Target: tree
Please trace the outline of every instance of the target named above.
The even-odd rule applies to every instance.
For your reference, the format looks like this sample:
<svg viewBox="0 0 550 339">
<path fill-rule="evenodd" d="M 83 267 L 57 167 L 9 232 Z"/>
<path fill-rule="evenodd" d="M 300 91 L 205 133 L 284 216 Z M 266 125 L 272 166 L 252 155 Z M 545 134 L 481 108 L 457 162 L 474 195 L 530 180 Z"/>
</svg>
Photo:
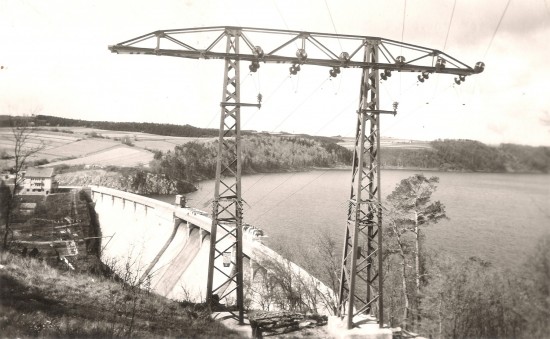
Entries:
<svg viewBox="0 0 550 339">
<path fill-rule="evenodd" d="M 411 312 L 411 306 L 408 289 L 409 271 L 407 268 L 409 267 L 408 263 L 411 252 L 411 239 L 407 236 L 408 228 L 401 222 L 404 218 L 402 213 L 391 205 L 386 209 L 388 217 L 389 216 L 385 234 L 389 239 L 385 241 L 386 245 L 385 253 L 389 256 L 397 253 L 400 269 L 399 268 L 401 282 L 400 287 L 404 305 L 401 326 L 408 330 L 408 323 Z M 391 270 L 393 268 L 392 258 L 385 258 Z M 393 320 L 393 314 L 389 316 Z"/>
<path fill-rule="evenodd" d="M 547 336 L 550 331 L 550 323 L 548 320 L 550 317 L 550 234 L 546 234 L 539 239 L 538 243 L 523 265 L 520 274 L 521 283 L 518 289 L 523 304 L 519 310 L 525 317 L 528 323 L 527 328 L 531 337 L 542 337 Z"/>
<path fill-rule="evenodd" d="M 414 261 L 415 289 L 415 306 L 417 319 L 419 320 L 419 314 L 418 312 L 420 300 L 421 278 L 423 274 L 420 261 L 421 257 L 421 238 L 422 240 L 421 228 L 437 222 L 443 218 L 447 218 L 445 212 L 445 206 L 438 201 L 431 202 L 431 196 L 435 192 L 439 178 L 434 176 L 428 179 L 423 174 L 416 174 L 401 181 L 387 198 L 388 202 L 395 213 L 393 217 L 396 236 L 399 236 L 399 242 L 401 242 L 400 236 L 407 232 L 412 232 L 414 236 L 414 249 L 413 253 Z M 403 249 L 403 243 L 399 246 Z"/>
<path fill-rule="evenodd" d="M 15 198 L 23 181 L 22 171 L 24 170 L 28 159 L 45 148 L 44 142 L 40 141 L 32 140 L 35 132 L 34 128 L 29 121 L 29 117 L 11 117 L 10 123 L 13 140 L 13 166 L 10 171 L 14 177 L 14 186 L 12 194 L 8 194 L 5 203 L 5 230 L 3 240 L 3 248 L 8 248 L 8 237 L 11 232 L 10 221 L 13 213 L 17 206 L 17 201 Z"/>
</svg>

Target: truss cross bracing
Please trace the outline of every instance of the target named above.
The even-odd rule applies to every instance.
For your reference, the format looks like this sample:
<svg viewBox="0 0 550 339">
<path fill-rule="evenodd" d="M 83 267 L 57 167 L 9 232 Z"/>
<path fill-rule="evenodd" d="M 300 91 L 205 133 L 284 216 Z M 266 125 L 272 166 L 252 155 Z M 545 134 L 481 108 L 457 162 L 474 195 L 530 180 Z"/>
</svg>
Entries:
<svg viewBox="0 0 550 339">
<path fill-rule="evenodd" d="M 347 319 L 347 327 L 353 327 L 353 317 L 362 313 L 372 313 L 373 308 L 377 307 L 379 323 L 383 323 L 383 287 L 383 283 L 381 271 L 382 263 L 382 253 L 381 228 L 382 223 L 381 202 L 379 159 L 380 135 L 379 86 L 379 71 L 371 68 L 364 68 L 363 72 L 360 95 L 360 106 L 357 112 L 356 138 L 353 157 L 351 187 L 340 277 L 339 302 L 339 314 Z M 365 62 L 377 63 L 378 53 L 375 44 L 369 44 L 365 51 Z"/>
<path fill-rule="evenodd" d="M 225 65 L 219 136 L 218 141 L 218 152 L 215 189 L 212 214 L 212 225 L 210 237 L 210 250 L 207 286 L 207 301 L 212 307 L 216 303 L 228 305 L 236 305 L 238 313 L 237 318 L 242 325 L 244 318 L 243 311 L 243 273 L 242 230 L 241 168 L 240 93 L 240 69 L 238 60 L 231 58 L 225 58 Z M 233 31 L 228 34 L 226 45 L 226 52 L 231 55 L 237 55 L 239 50 L 239 32 Z"/>
<path fill-rule="evenodd" d="M 355 314 L 368 313 L 378 316 L 379 325 L 383 326 L 382 225 L 380 179 L 380 114 L 391 112 L 379 108 L 379 81 L 388 79 L 393 72 L 419 72 L 418 78 L 421 83 L 432 74 L 455 74 L 455 84 L 465 81 L 466 77 L 484 71 L 484 63 L 478 62 L 473 68 L 445 53 L 438 50 L 378 37 L 257 28 L 215 27 L 159 30 L 110 46 L 111 52 L 121 54 L 139 54 L 197 59 L 223 59 L 225 63 L 215 194 L 212 211 L 211 245 L 207 287 L 207 297 L 211 305 L 225 298 L 237 307 L 239 321 L 243 321 L 242 229 L 240 107 L 260 105 L 240 103 L 240 79 L 239 66 L 241 61 L 250 62 L 249 70 L 257 71 L 261 63 L 292 63 L 291 74 L 296 74 L 304 64 L 330 67 L 329 75 L 336 76 L 341 68 L 362 68 L 362 77 L 352 172 L 351 189 L 345 234 L 339 292 L 339 312 L 350 328 L 354 325 L 353 318 Z"/>
</svg>

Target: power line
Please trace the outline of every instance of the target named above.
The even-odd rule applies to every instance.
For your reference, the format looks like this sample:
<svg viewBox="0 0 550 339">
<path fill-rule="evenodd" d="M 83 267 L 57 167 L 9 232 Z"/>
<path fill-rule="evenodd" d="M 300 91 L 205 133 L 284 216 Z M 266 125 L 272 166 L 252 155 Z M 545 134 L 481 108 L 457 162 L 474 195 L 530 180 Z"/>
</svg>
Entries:
<svg viewBox="0 0 550 339">
<path fill-rule="evenodd" d="M 506 13 L 510 3 L 511 3 L 511 0 L 508 0 L 503 12 L 502 13 L 498 23 L 494 32 L 492 36 L 486 51 L 485 51 L 483 59 L 485 59 L 486 56 L 489 50 L 492 45 L 494 39 L 500 27 L 502 21 Z"/>
<path fill-rule="evenodd" d="M 407 1 L 406 0 L 404 1 L 403 16 L 402 23 L 402 27 L 401 42 L 403 42 L 404 38 L 405 23 L 406 11 L 406 5 Z"/>
<path fill-rule="evenodd" d="M 401 123 L 413 116 L 413 114 L 420 110 L 424 105 L 434 101 L 431 101 L 438 95 L 438 93 L 434 93 L 434 95 L 425 102 L 427 103 L 422 103 L 418 105 L 412 110 L 406 113 L 400 115 L 402 118 L 387 128 L 385 132 L 386 133 L 394 128 Z M 448 91 L 453 85 L 454 84 L 451 84 L 442 91 L 439 94 L 440 96 L 441 95 Z"/>
<path fill-rule="evenodd" d="M 354 100 L 356 101 L 351 100 L 346 106 L 335 115 L 327 122 L 315 132 L 313 133 L 315 134 L 319 133 L 322 130 L 328 125 L 331 123 L 342 114 L 348 110 L 352 104 L 357 105 L 357 101 L 359 100 Z"/>
<path fill-rule="evenodd" d="M 272 97 L 283 85 L 290 77 L 291 76 L 285 76 L 285 77 L 273 91 L 267 96 L 263 100 L 264 106 L 265 104 L 265 103 L 269 102 Z M 248 124 L 252 118 L 256 116 L 256 113 L 260 110 L 256 110 L 245 122 L 243 125 L 243 126 Z"/>
<path fill-rule="evenodd" d="M 456 5 L 456 0 L 454 2 L 452 11 L 451 16 L 449 23 L 447 32 L 443 49 L 443 51 L 445 50 L 449 35 L 449 34 L 453 19 Z"/>
<path fill-rule="evenodd" d="M 295 172 L 290 175 L 283 181 L 259 199 L 253 202 L 254 206 L 256 205 L 269 195 L 274 191 L 290 180 L 293 176 L 297 174 L 299 172 Z M 262 177 L 263 179 L 263 176 Z"/>
<path fill-rule="evenodd" d="M 301 187 L 297 190 L 283 199 L 282 199 L 270 208 L 252 220 L 251 223 L 253 223 L 258 220 L 264 215 L 268 213 L 283 202 L 297 193 L 315 181 L 328 172 L 328 170 L 325 170 L 318 176 L 311 180 L 306 184 Z M 291 177 L 297 173 L 296 171 Z"/>
<path fill-rule="evenodd" d="M 407 1 L 405 0 L 404 1 L 403 16 L 402 23 L 402 27 L 401 42 L 403 42 L 404 38 L 405 23 L 406 13 L 406 5 Z M 401 88 L 402 74 L 400 71 L 399 76 L 399 97 L 401 97 Z M 401 55 L 403 47 L 401 47 L 400 52 Z"/>
<path fill-rule="evenodd" d="M 294 109 L 270 132 L 273 132 L 279 127 L 289 118 L 319 90 L 322 86 L 328 79 L 327 77 L 315 90 L 314 90 Z M 205 198 L 209 197 L 212 192 L 211 190 L 210 192 L 203 196 L 197 203 L 197 205 L 198 205 L 205 200 Z M 279 85 L 274 91 L 271 95 L 273 95 L 284 83 L 289 77 L 286 77 Z M 266 196 L 273 191 L 273 190 L 260 199 L 261 201 Z M 258 181 L 262 179 L 265 175 L 264 174 Z M 286 180 L 288 180 L 294 175 L 292 175 Z M 259 202 L 259 200 L 255 202 L 255 203 Z M 275 189 L 279 187 L 280 185 L 275 188 Z"/>
<path fill-rule="evenodd" d="M 277 5 L 275 0 L 272 0 L 272 2 L 274 6 L 275 7 L 277 12 L 282 20 L 287 30 L 291 30 L 290 29 L 285 19 Z M 298 46 L 295 40 L 294 43 L 294 44 L 298 50 Z"/>
<path fill-rule="evenodd" d="M 447 31 L 443 48 L 443 52 L 446 48 L 446 44 L 447 46 L 448 39 L 454 16 L 456 5 L 456 0 L 454 0 L 453 8 L 452 9 L 451 16 L 449 22 Z M 433 96 L 435 96 L 438 89 L 439 83 L 439 76 L 437 76 L 434 88 L 434 92 Z M 432 58 L 432 62 L 433 64 L 433 60 Z"/>
<path fill-rule="evenodd" d="M 329 78 L 327 78 L 301 102 L 301 103 L 286 116 L 272 131 L 273 132 L 278 128 L 291 116 L 304 104 L 317 92 L 328 79 Z"/>
<path fill-rule="evenodd" d="M 333 18 L 331 14 L 331 13 L 330 9 L 326 0 L 324 1 L 329 15 L 331 21 L 335 34 L 338 34 Z M 343 51 L 343 47 L 342 47 L 340 39 L 338 38 L 337 40 L 340 46 L 341 51 Z"/>
</svg>

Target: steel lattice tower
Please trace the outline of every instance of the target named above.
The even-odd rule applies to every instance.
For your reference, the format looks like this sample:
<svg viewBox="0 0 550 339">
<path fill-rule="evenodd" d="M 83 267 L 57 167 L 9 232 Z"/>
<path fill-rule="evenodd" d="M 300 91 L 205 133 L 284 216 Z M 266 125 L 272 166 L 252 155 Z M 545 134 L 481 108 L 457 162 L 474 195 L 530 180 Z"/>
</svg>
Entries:
<svg viewBox="0 0 550 339">
<path fill-rule="evenodd" d="M 389 112 L 379 110 L 379 73 L 377 69 L 369 68 L 363 68 L 360 90 L 360 104 L 357 112 L 356 135 L 353 155 L 351 187 L 341 269 L 339 296 L 340 303 L 339 314 L 346 317 L 348 327 L 352 327 L 352 320 L 355 315 L 365 312 L 371 312 L 373 306 L 378 303 L 378 320 L 383 324 L 383 304 L 377 302 L 383 299 L 383 283 L 381 271 L 382 267 L 382 222 L 381 201 L 379 157 L 380 141 L 380 114 Z M 368 44 L 365 50 L 365 62 L 376 64 L 378 60 L 378 51 L 374 42 Z M 356 301 L 360 303 L 360 309 L 355 309 Z M 365 298 L 357 297 L 360 293 L 364 294 Z M 358 288 L 362 282 L 364 289 Z"/>
<path fill-rule="evenodd" d="M 239 323 L 243 324 L 243 266 L 242 243 L 242 209 L 241 186 L 241 141 L 240 118 L 240 66 L 237 58 L 225 58 L 225 65 L 218 147 L 215 190 L 213 204 L 207 288 L 207 302 L 211 305 L 217 301 L 228 299 L 232 292 L 236 291 L 236 302 Z M 228 32 L 226 52 L 230 55 L 237 55 L 239 51 L 239 31 L 234 31 Z M 232 268 L 228 275 L 221 267 L 228 265 Z M 215 273 L 222 278 L 215 281 L 218 286 L 214 286 Z M 218 228 L 222 232 L 218 239 Z"/>
<path fill-rule="evenodd" d="M 360 68 L 362 72 L 360 88 L 360 103 L 356 118 L 356 130 L 352 169 L 351 188 L 340 277 L 339 298 L 339 315 L 344 318 L 348 327 L 354 326 L 353 317 L 359 314 L 377 314 L 379 326 L 383 327 L 382 218 L 380 180 L 380 114 L 389 113 L 395 114 L 396 106 L 393 111 L 380 109 L 379 82 L 389 78 L 393 72 L 419 72 L 418 79 L 421 83 L 432 74 L 453 74 L 458 76 L 454 81 L 459 85 L 467 76 L 484 71 L 484 63 L 478 62 L 473 68 L 438 50 L 378 37 L 283 30 L 219 26 L 213 27 L 178 29 L 156 31 L 110 46 L 111 51 L 118 54 L 139 54 L 197 59 L 223 59 L 225 63 L 215 190 L 212 212 L 211 242 L 207 284 L 207 299 L 213 308 L 222 298 L 238 310 L 238 320 L 243 323 L 242 235 L 241 152 L 240 107 L 260 105 L 240 103 L 240 62 L 248 60 L 251 73 L 257 71 L 261 63 L 291 63 L 290 74 L 296 74 L 304 64 L 331 67 L 329 74 L 335 78 L 342 68 Z M 267 49 L 270 38 L 289 37 Z M 301 46 L 297 51 L 291 49 L 294 44 Z M 254 44 L 260 39 L 267 45 Z M 402 54 L 411 55 L 409 62 Z M 238 46 L 242 41 L 244 52 Z M 340 51 L 336 50 L 335 45 L 340 45 Z M 343 51 L 345 45 L 350 53 Z M 337 40 L 338 44 L 328 44 Z"/>
</svg>

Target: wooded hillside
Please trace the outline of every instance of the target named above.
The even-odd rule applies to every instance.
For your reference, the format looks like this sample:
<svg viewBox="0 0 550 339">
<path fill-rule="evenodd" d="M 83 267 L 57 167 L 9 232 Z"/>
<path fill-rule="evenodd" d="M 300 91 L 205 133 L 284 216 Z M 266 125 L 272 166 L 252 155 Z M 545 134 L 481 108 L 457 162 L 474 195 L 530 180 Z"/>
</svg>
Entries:
<svg viewBox="0 0 550 339">
<path fill-rule="evenodd" d="M 242 166 L 243 173 L 269 172 L 299 170 L 314 167 L 332 167 L 338 165 L 345 165 L 351 163 L 352 152 L 347 149 L 331 142 L 322 142 L 296 137 L 247 136 L 242 139 Z M 217 141 L 208 143 L 191 142 L 186 144 L 176 146 L 174 150 L 165 153 L 157 152 L 151 166 L 153 172 L 164 175 L 172 180 L 192 182 L 203 179 L 215 177 L 217 146 Z"/>
<path fill-rule="evenodd" d="M 436 140 L 431 142 L 432 149 L 418 149 L 392 148 L 384 149 L 381 153 L 381 164 L 386 167 L 411 168 L 430 168 L 443 170 L 483 172 L 533 172 L 548 173 L 550 169 L 550 147 L 541 146 L 537 147 L 511 144 L 502 144 L 498 146 L 489 146 L 478 141 L 468 140 Z"/>
</svg>

